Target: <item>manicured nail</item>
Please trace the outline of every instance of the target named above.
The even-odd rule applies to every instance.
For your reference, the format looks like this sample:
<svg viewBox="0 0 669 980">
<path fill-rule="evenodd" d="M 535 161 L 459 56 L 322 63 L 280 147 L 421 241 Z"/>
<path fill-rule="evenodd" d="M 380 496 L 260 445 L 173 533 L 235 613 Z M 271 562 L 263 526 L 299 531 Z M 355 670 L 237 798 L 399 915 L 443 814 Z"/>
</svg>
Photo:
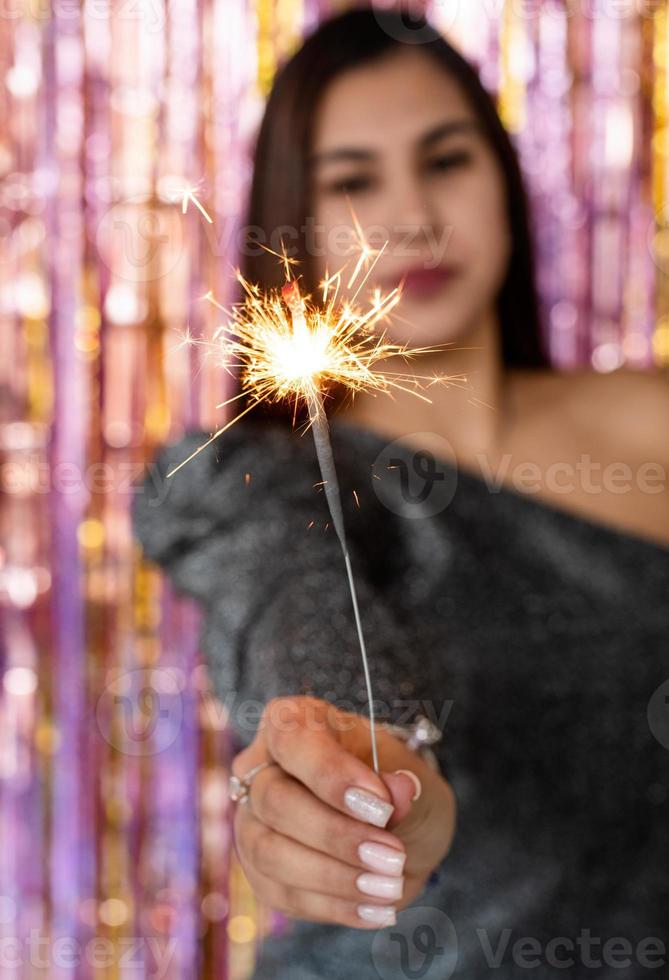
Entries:
<svg viewBox="0 0 669 980">
<path fill-rule="evenodd" d="M 357 913 L 360 918 L 366 921 L 381 925 L 392 925 L 396 923 L 396 910 L 392 907 L 388 906 L 360 905 L 357 908 Z"/>
<path fill-rule="evenodd" d="M 361 862 L 374 870 L 385 874 L 398 876 L 402 874 L 407 855 L 399 850 L 373 841 L 365 841 L 359 845 L 358 852 Z"/>
<path fill-rule="evenodd" d="M 420 796 L 422 792 L 422 785 L 420 780 L 416 774 L 411 771 L 403 769 L 395 770 L 395 774 L 405 774 L 409 776 L 414 783 L 415 789 L 415 793 L 412 798 L 412 802 L 415 802 Z"/>
<path fill-rule="evenodd" d="M 395 807 L 371 793 L 362 790 L 356 787 L 349 787 L 346 791 L 344 797 L 345 803 L 349 810 L 359 819 L 379 827 L 385 827 Z"/>
<path fill-rule="evenodd" d="M 403 891 L 404 881 L 403 877 L 391 877 L 369 873 L 361 873 L 355 881 L 359 890 L 365 894 L 375 897 L 392 899 L 396 900 L 401 899 Z"/>
</svg>

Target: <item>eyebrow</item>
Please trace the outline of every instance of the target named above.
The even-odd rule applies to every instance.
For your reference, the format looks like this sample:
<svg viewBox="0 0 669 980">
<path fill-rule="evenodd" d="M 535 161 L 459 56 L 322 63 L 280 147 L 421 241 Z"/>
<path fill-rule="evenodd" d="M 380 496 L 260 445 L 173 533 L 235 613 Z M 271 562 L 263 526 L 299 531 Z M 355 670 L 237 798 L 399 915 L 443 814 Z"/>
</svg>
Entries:
<svg viewBox="0 0 669 980">
<path fill-rule="evenodd" d="M 478 127 L 475 121 L 465 118 L 443 122 L 429 130 L 418 139 L 418 146 L 423 150 L 429 149 L 433 144 L 446 137 L 465 132 L 475 131 Z M 368 161 L 373 159 L 378 155 L 375 151 L 359 147 L 341 147 L 312 154 L 308 161 L 309 167 L 320 163 L 344 160 L 351 161 Z"/>
</svg>

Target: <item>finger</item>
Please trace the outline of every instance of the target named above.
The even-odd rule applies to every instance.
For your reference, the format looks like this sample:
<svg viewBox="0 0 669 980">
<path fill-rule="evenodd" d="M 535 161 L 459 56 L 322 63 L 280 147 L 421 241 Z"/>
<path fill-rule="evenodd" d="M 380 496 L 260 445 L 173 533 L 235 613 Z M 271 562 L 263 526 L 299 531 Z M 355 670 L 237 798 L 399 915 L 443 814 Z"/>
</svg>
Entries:
<svg viewBox="0 0 669 980">
<path fill-rule="evenodd" d="M 345 749 L 338 739 L 345 737 L 347 714 L 328 703 L 317 699 L 302 696 L 298 698 L 275 698 L 267 704 L 263 716 L 263 730 L 268 753 L 285 770 L 301 782 L 322 801 L 340 811 L 377 827 L 385 827 L 394 810 L 389 790 L 379 775 L 362 761 Z"/>
<path fill-rule="evenodd" d="M 252 890 L 258 900 L 287 915 L 302 920 L 340 925 L 360 929 L 376 929 L 396 923 L 396 909 L 391 905 L 381 905 L 372 900 L 368 901 L 353 902 L 277 882 L 242 865 Z"/>
<path fill-rule="evenodd" d="M 269 828 L 259 820 L 251 818 L 243 821 L 238 842 L 238 849 L 246 864 L 256 873 L 286 886 L 313 892 L 359 904 L 370 902 L 381 905 L 395 904 L 402 899 L 404 890 L 404 877 L 382 875 L 351 866 L 291 839 Z"/>
<path fill-rule="evenodd" d="M 401 876 L 406 858 L 406 848 L 399 838 L 387 831 L 373 827 L 339 812 L 321 801 L 301 783 L 277 766 L 272 766 L 260 772 L 252 781 L 247 805 L 257 819 L 269 829 L 358 869 L 363 868 L 394 876 Z"/>
<path fill-rule="evenodd" d="M 257 734 L 252 743 L 243 749 L 234 756 L 230 767 L 232 774 L 240 778 L 256 766 L 262 762 L 271 761 L 266 748 L 264 737 Z"/>
<path fill-rule="evenodd" d="M 409 814 L 422 794 L 422 782 L 417 774 L 408 769 L 401 769 L 394 772 L 381 771 L 381 776 L 388 788 L 395 808 L 388 825 L 389 829 L 403 821 Z"/>
</svg>

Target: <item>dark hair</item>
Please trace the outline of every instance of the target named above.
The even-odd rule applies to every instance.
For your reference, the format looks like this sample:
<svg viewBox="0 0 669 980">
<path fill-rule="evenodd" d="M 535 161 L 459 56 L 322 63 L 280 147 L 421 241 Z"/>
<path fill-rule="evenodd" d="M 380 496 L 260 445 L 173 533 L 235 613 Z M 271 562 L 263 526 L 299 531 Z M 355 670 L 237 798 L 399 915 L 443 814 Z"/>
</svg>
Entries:
<svg viewBox="0 0 669 980">
<path fill-rule="evenodd" d="M 258 246 L 253 229 L 274 237 L 283 228 L 290 230 L 292 241 L 285 241 L 288 254 L 298 260 L 303 290 L 313 294 L 317 287 L 305 240 L 305 224 L 309 209 L 309 180 L 307 161 L 311 144 L 311 129 L 318 103 L 329 83 L 342 72 L 401 49 L 405 43 L 420 40 L 420 49 L 433 58 L 460 83 L 501 166 L 506 187 L 512 247 L 508 273 L 498 295 L 497 307 L 501 329 L 501 351 L 504 365 L 536 368 L 549 366 L 541 324 L 527 195 L 514 146 L 498 115 L 493 99 L 480 82 L 476 69 L 422 16 L 408 28 L 400 12 L 363 7 L 347 11 L 321 23 L 275 76 L 257 138 L 254 166 L 240 266 L 243 276 L 267 290 L 285 283 L 284 271 L 277 259 Z"/>
</svg>

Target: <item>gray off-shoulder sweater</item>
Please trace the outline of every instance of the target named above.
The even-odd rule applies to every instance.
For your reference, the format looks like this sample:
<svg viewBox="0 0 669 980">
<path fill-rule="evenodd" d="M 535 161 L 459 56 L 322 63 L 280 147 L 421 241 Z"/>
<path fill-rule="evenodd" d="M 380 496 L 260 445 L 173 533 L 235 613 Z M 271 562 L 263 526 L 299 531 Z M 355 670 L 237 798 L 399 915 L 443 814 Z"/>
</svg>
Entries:
<svg viewBox="0 0 669 980">
<path fill-rule="evenodd" d="M 293 920 L 285 933 L 264 941 L 253 980 L 351 980 L 571 978 L 639 978 L 669 976 L 669 548 L 572 513 L 401 444 L 388 447 L 379 435 L 334 418 L 331 429 L 378 715 L 405 724 L 418 712 L 432 716 L 444 733 L 436 752 L 458 800 L 458 828 L 452 849 L 431 885 L 400 915 L 396 926 L 373 932 Z M 310 693 L 359 712 L 367 711 L 363 673 L 342 557 L 329 517 L 312 439 L 274 422 L 241 421 L 167 481 L 164 475 L 209 437 L 206 432 L 193 432 L 157 453 L 133 499 L 134 531 L 148 557 L 161 565 L 176 587 L 204 605 L 202 643 L 217 694 L 225 702 L 239 746 L 253 740 L 252 705 L 284 693 Z"/>
</svg>

